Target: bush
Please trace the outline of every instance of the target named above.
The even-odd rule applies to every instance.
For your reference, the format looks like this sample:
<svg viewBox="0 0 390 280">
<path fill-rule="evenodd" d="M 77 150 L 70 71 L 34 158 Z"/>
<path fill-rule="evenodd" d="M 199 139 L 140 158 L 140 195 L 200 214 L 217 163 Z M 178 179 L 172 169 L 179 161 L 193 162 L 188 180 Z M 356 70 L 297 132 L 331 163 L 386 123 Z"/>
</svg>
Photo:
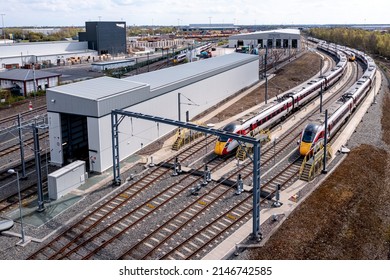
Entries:
<svg viewBox="0 0 390 280">
<path fill-rule="evenodd" d="M 0 102 L 0 106 L 4 108 L 4 107 L 8 107 L 12 104 L 23 100 L 26 98 L 23 96 L 18 96 L 8 95 L 7 97 L 5 96 L 1 95 L 2 96 L 1 100 L 2 99 L 5 99 L 5 102 L 1 103 Z M 7 98 L 3 98 L 4 97 L 6 97 Z"/>
</svg>

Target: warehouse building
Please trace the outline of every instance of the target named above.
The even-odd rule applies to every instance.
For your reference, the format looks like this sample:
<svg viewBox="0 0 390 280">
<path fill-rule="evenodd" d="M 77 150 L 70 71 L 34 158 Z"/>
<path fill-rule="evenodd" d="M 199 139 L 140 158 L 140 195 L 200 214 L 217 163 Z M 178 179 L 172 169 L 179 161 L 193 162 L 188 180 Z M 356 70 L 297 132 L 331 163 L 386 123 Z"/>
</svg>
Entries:
<svg viewBox="0 0 390 280">
<path fill-rule="evenodd" d="M 71 59 L 87 60 L 89 57 L 93 57 L 97 55 L 96 51 L 89 50 L 87 42 L 79 42 L 75 41 L 69 42 L 64 42 L 48 42 L 26 43 L 19 43 L 0 45 L 0 68 L 11 69 L 20 68 L 26 65 L 30 65 L 34 63 L 41 66 L 41 68 L 53 65 L 64 65 Z"/>
<path fill-rule="evenodd" d="M 174 119 L 178 119 L 178 93 L 183 100 L 180 104 L 181 120 L 185 119 L 187 110 L 191 118 L 211 107 L 233 94 L 258 82 L 258 75 L 259 67 L 258 56 L 236 53 L 168 68 L 123 79 L 104 77 L 61 86 L 49 89 L 47 93 L 47 102 L 51 158 L 51 163 L 59 165 L 65 165 L 75 160 L 86 160 L 89 171 L 103 172 L 112 166 L 111 109 L 121 109 Z M 141 119 L 124 118 L 121 123 L 119 138 L 120 148 L 120 160 L 124 159 L 150 143 L 175 129 L 175 127 L 146 121 Z"/>
<path fill-rule="evenodd" d="M 300 34 L 300 30 L 296 29 L 281 29 L 279 30 L 263 31 L 243 34 L 239 34 L 235 35 L 229 37 L 229 47 L 232 48 L 247 47 L 256 48 L 265 48 L 266 46 L 269 48 L 294 48 L 300 50 L 301 48 Z"/>
<path fill-rule="evenodd" d="M 88 42 L 88 48 L 92 49 L 97 51 L 99 55 L 109 54 L 113 56 L 122 55 L 126 54 L 126 23 L 123 21 L 112 22 L 104 21 L 93 21 L 89 22 L 86 22 L 86 32 L 79 32 L 79 41 L 84 43 L 84 41 Z"/>
<path fill-rule="evenodd" d="M 27 96 L 33 92 L 39 90 L 44 90 L 50 87 L 54 87 L 59 85 L 59 81 L 61 74 L 44 71 L 29 69 L 14 69 L 4 72 L 0 72 L 0 88 L 5 89 L 11 90 L 14 95 Z"/>
</svg>

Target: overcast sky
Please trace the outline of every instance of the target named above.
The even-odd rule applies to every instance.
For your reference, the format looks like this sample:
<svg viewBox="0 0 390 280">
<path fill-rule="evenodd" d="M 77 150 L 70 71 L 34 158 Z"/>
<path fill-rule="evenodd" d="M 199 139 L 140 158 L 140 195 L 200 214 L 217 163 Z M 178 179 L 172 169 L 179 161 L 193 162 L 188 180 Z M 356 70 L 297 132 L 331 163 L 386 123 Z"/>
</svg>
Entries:
<svg viewBox="0 0 390 280">
<path fill-rule="evenodd" d="M 3 14 L 4 26 L 84 26 L 85 21 L 103 20 L 101 21 L 124 20 L 129 25 L 187 25 L 193 23 L 231 23 L 247 25 L 254 24 L 348 24 L 372 24 L 377 23 L 390 24 L 390 0 L 297 0 L 150 0 L 1 0 L 0 9 L 0 14 Z"/>
</svg>

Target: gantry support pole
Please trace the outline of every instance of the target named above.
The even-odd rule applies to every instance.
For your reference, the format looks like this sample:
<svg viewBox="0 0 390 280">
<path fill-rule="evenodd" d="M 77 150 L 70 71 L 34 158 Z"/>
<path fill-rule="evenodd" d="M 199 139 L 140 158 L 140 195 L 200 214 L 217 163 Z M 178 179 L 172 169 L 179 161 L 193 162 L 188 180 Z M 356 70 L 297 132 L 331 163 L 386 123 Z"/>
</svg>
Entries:
<svg viewBox="0 0 390 280">
<path fill-rule="evenodd" d="M 111 114 L 112 136 L 113 173 L 113 183 L 118 186 L 121 184 L 120 173 L 119 146 L 119 133 L 118 126 L 125 116 L 138 118 L 147 120 L 190 129 L 204 133 L 231 138 L 240 142 L 248 143 L 254 145 L 253 174 L 253 230 L 252 235 L 255 240 L 259 241 L 262 237 L 260 229 L 260 144 L 260 140 L 250 137 L 207 127 L 200 126 L 192 123 L 178 121 L 155 116 L 121 110 L 112 110 Z M 121 115 L 121 119 L 118 120 L 118 115 Z"/>
</svg>

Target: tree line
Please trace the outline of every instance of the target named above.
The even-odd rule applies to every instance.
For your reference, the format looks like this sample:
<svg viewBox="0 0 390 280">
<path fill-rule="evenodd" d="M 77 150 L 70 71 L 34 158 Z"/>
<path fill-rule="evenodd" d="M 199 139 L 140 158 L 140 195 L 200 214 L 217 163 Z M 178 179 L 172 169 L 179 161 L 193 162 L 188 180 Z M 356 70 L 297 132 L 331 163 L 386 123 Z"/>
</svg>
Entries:
<svg viewBox="0 0 390 280">
<path fill-rule="evenodd" d="M 313 28 L 308 31 L 309 36 L 343 45 L 366 52 L 371 54 L 378 55 L 390 58 L 390 30 L 378 31 L 370 31 L 361 29 L 347 28 Z"/>
<path fill-rule="evenodd" d="M 68 27 L 66 28 L 62 28 L 58 31 L 50 34 L 45 34 L 41 32 L 27 31 L 21 28 L 8 28 L 5 30 L 7 38 L 19 41 L 39 42 L 48 41 L 58 41 L 62 40 L 66 38 L 74 38 L 78 36 L 78 32 L 84 31 L 82 28 L 72 27 Z"/>
</svg>

